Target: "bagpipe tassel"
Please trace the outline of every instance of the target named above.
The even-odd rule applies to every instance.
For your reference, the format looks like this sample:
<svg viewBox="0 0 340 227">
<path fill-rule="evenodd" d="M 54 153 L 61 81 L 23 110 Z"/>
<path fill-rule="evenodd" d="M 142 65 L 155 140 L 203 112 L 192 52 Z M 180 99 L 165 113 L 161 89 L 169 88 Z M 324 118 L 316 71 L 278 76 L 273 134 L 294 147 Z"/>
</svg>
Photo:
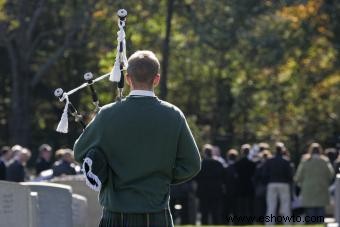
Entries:
<svg viewBox="0 0 340 227">
<path fill-rule="evenodd" d="M 119 82 L 121 77 L 121 72 L 120 67 L 119 58 L 117 55 L 115 63 L 110 75 L 109 80 L 113 82 Z"/>
<path fill-rule="evenodd" d="M 68 112 L 69 100 L 67 95 L 64 95 L 63 98 L 64 99 L 66 100 L 65 106 L 62 114 L 61 119 L 57 127 L 56 131 L 62 133 L 68 133 Z"/>
</svg>

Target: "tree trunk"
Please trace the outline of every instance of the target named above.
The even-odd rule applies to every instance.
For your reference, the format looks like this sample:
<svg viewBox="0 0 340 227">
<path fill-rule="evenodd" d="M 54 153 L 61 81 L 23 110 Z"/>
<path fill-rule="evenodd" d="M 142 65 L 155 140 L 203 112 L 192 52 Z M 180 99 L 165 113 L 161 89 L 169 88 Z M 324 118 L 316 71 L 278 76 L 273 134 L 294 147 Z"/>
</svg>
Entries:
<svg viewBox="0 0 340 227">
<path fill-rule="evenodd" d="M 15 53 L 13 49 L 11 54 L 10 52 L 12 67 L 11 66 L 12 75 L 11 82 L 12 86 L 11 97 L 10 111 L 9 120 L 9 139 L 10 144 L 19 144 L 25 146 L 30 146 L 31 131 L 30 133 L 31 114 L 32 115 L 30 107 L 31 88 L 30 86 L 29 73 L 25 64 L 23 60 L 19 60 L 21 55 Z M 17 68 L 12 68 L 15 66 Z"/>
<path fill-rule="evenodd" d="M 19 144 L 25 146 L 29 146 L 30 142 L 31 134 L 29 128 L 30 128 L 31 118 L 32 113 L 30 107 L 30 96 L 29 92 L 30 88 L 27 81 L 18 83 L 17 81 L 13 81 L 12 84 L 11 106 L 9 120 L 9 136 L 11 144 Z"/>
<path fill-rule="evenodd" d="M 166 33 L 165 38 L 163 43 L 162 60 L 161 73 L 160 92 L 160 98 L 164 100 L 166 100 L 167 94 L 167 82 L 169 59 L 170 51 L 169 47 L 170 41 L 171 27 L 171 23 L 173 12 L 174 0 L 168 0 L 167 9 L 166 28 Z"/>
<path fill-rule="evenodd" d="M 6 47 L 9 59 L 10 64 L 11 76 L 11 96 L 10 111 L 8 119 L 9 119 L 9 142 L 11 145 L 18 144 L 25 146 L 30 145 L 30 118 L 31 114 L 30 109 L 30 100 L 31 92 L 30 94 L 29 68 L 28 63 L 25 59 L 23 54 L 20 52 L 21 48 L 18 48 L 18 42 L 6 40 Z M 21 41 L 22 46 L 24 42 Z"/>
</svg>

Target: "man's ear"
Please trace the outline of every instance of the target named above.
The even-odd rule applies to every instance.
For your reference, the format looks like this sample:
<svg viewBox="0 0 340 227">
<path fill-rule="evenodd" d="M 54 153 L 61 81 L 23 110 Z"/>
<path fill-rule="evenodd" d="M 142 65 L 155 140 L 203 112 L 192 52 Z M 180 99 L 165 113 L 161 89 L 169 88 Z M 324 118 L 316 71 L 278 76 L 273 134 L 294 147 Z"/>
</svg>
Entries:
<svg viewBox="0 0 340 227">
<path fill-rule="evenodd" d="M 156 74 L 156 75 L 153 80 L 153 85 L 154 87 L 158 86 L 158 85 L 160 81 L 160 74 Z"/>
<path fill-rule="evenodd" d="M 131 88 L 132 83 L 131 78 L 128 73 L 127 75 L 126 73 L 126 82 Z"/>
</svg>

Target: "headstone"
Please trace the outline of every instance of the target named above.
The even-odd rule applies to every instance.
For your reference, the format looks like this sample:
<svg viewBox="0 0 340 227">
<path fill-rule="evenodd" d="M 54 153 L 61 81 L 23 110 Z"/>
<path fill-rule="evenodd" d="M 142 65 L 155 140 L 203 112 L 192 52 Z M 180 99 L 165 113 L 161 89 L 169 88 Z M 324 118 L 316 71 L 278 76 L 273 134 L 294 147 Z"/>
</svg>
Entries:
<svg viewBox="0 0 340 227">
<path fill-rule="evenodd" d="M 335 217 L 335 221 L 338 223 L 340 223 L 340 174 L 338 174 L 336 175 L 335 186 L 335 203 L 334 201 L 335 209 L 334 215 Z"/>
<path fill-rule="evenodd" d="M 85 177 L 82 175 L 75 175 L 73 176 L 66 176 L 58 178 L 54 178 L 50 181 L 56 183 L 65 184 L 71 186 L 74 194 L 75 193 L 83 196 L 87 199 L 88 207 L 88 212 L 86 218 L 86 224 L 87 222 L 89 227 L 98 226 L 99 224 L 102 213 L 102 209 L 99 203 L 98 198 L 98 192 L 92 190 L 86 185 L 85 181 Z"/>
<path fill-rule="evenodd" d="M 83 196 L 77 194 L 73 194 L 72 197 L 72 211 L 73 223 L 73 227 L 88 227 L 88 224 L 86 220 L 87 218 L 87 210 L 88 208 L 87 203 L 87 199 Z"/>
<path fill-rule="evenodd" d="M 34 227 L 34 221 L 32 221 L 36 218 L 32 216 L 30 190 L 28 187 L 21 185 L 17 183 L 5 181 L 0 181 L 0 227 Z"/>
<path fill-rule="evenodd" d="M 48 183 L 44 182 L 26 182 L 20 184 L 28 186 L 33 192 L 38 192 L 39 216 L 39 227 L 72 227 L 72 187 L 65 185 Z"/>
</svg>

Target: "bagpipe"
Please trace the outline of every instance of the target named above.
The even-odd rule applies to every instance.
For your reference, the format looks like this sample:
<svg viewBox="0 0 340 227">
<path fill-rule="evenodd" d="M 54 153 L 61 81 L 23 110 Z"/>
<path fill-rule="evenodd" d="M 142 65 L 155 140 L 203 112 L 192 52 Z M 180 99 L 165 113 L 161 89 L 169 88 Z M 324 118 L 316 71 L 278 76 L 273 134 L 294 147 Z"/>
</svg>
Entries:
<svg viewBox="0 0 340 227">
<path fill-rule="evenodd" d="M 84 88 L 89 87 L 90 89 L 93 103 L 95 106 L 94 112 L 97 113 L 100 108 L 98 96 L 94 87 L 94 84 L 104 79 L 109 78 L 109 80 L 117 85 L 118 92 L 117 99 L 119 102 L 123 97 L 124 79 L 124 72 L 127 68 L 128 64 L 126 54 L 126 48 L 125 31 L 124 29 L 126 21 L 127 15 L 127 11 L 124 9 L 120 9 L 117 11 L 118 21 L 118 26 L 119 30 L 117 33 L 117 41 L 118 41 L 116 57 L 114 65 L 111 72 L 107 73 L 96 78 L 94 78 L 93 74 L 90 72 L 85 73 L 83 79 L 84 77 L 85 82 L 79 86 L 69 91 L 65 92 L 62 88 L 58 88 L 54 91 L 54 95 L 58 98 L 60 102 L 65 102 L 64 109 L 59 123 L 57 127 L 56 131 L 62 133 L 68 133 L 68 115 L 73 116 L 75 121 L 81 124 L 84 129 L 86 125 L 81 114 L 77 110 L 70 100 L 69 97 L 73 94 L 79 91 Z"/>
<path fill-rule="evenodd" d="M 95 106 L 94 113 L 97 113 L 100 109 L 100 105 L 98 96 L 94 86 L 94 84 L 107 78 L 112 82 L 116 84 L 118 89 L 117 102 L 123 99 L 124 78 L 124 71 L 127 70 L 128 62 L 126 56 L 126 48 L 125 33 L 124 29 L 126 21 L 127 12 L 124 8 L 117 11 L 118 19 L 118 24 L 117 41 L 118 39 L 116 58 L 111 72 L 105 74 L 95 78 L 91 72 L 85 73 L 83 77 L 85 82 L 79 86 L 65 93 L 62 88 L 58 88 L 54 91 L 54 95 L 58 98 L 60 102 L 65 102 L 65 106 L 59 123 L 56 130 L 57 132 L 64 133 L 68 133 L 68 115 L 73 116 L 75 121 L 81 124 L 85 130 L 86 125 L 81 114 L 77 110 L 70 100 L 70 96 L 84 88 L 89 87 L 91 93 L 93 105 Z M 107 161 L 102 151 L 96 148 L 91 148 L 88 152 L 82 164 L 82 170 L 85 177 L 85 181 L 88 186 L 95 191 L 99 191 L 102 185 L 102 183 L 106 181 L 108 169 Z"/>
</svg>

